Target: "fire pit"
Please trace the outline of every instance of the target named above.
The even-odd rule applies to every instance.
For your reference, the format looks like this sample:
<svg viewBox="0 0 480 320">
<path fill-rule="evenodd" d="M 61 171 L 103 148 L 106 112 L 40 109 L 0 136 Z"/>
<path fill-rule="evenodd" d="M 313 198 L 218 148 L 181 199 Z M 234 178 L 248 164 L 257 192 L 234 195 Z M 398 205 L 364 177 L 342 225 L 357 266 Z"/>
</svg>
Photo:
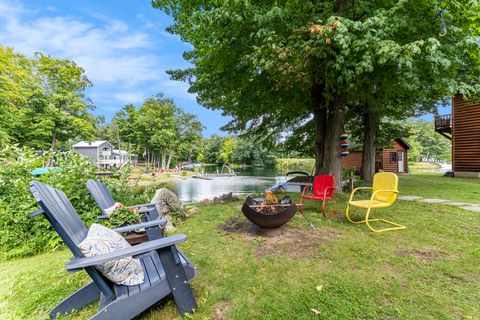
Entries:
<svg viewBox="0 0 480 320">
<path fill-rule="evenodd" d="M 283 200 L 278 203 L 272 203 L 266 199 L 260 198 L 252 198 L 248 196 L 243 204 L 242 209 L 243 214 L 252 222 L 260 227 L 269 228 L 275 228 L 281 226 L 291 220 L 297 211 L 297 206 L 289 198 L 287 201 Z"/>
</svg>

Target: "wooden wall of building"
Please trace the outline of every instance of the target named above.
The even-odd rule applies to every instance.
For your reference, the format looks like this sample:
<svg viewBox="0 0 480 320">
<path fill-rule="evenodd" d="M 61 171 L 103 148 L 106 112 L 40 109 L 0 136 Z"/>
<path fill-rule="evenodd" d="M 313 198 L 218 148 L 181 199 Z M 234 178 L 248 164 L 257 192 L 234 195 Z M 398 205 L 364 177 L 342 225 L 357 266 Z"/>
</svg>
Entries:
<svg viewBox="0 0 480 320">
<path fill-rule="evenodd" d="M 362 165 L 362 158 L 363 156 L 361 151 L 352 151 L 347 157 L 343 157 L 342 160 L 342 168 L 347 169 L 351 168 L 355 165 L 356 170 L 360 172 Z"/>
<path fill-rule="evenodd" d="M 403 151 L 404 163 L 404 168 L 403 172 L 408 174 L 408 149 L 403 145 L 396 140 L 394 140 L 390 146 L 378 152 L 377 157 L 377 161 L 382 162 L 378 165 L 382 171 L 388 172 L 399 173 L 399 166 L 398 162 L 399 158 L 399 153 Z M 362 151 L 353 151 L 346 157 L 342 158 L 342 168 L 347 169 L 355 166 L 357 171 L 360 172 L 362 165 Z M 394 159 L 392 159 L 392 153 L 394 153 Z"/>
<path fill-rule="evenodd" d="M 452 146 L 452 167 L 454 172 L 458 171 L 473 172 L 480 172 L 480 104 L 472 104 L 463 99 L 461 95 L 457 95 L 453 97 L 452 106 L 452 129 L 453 133 Z"/>
</svg>

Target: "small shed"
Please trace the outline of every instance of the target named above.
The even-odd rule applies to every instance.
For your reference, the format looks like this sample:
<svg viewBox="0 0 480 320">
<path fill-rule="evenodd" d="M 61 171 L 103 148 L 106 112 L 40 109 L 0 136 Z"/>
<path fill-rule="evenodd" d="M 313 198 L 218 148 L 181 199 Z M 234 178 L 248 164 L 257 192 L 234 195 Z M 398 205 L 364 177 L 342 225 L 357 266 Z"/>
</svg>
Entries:
<svg viewBox="0 0 480 320">
<path fill-rule="evenodd" d="M 375 168 L 376 173 L 380 171 L 397 173 L 401 174 L 409 172 L 408 165 L 408 151 L 410 148 L 409 144 L 404 139 L 395 139 L 386 147 L 377 149 Z M 359 150 L 360 151 L 353 151 L 346 157 L 342 158 L 342 168 L 347 169 L 355 167 L 357 172 L 361 172 L 362 166 L 363 151 Z"/>
</svg>

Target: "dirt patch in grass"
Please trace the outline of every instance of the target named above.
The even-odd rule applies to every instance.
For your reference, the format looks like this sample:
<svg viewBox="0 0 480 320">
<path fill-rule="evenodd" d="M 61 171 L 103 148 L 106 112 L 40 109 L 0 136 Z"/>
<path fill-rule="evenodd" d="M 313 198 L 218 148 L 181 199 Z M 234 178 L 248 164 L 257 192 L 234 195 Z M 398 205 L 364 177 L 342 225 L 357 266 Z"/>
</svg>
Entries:
<svg viewBox="0 0 480 320">
<path fill-rule="evenodd" d="M 221 320 L 228 320 L 228 318 L 227 314 L 231 307 L 231 305 L 229 302 L 225 302 L 215 307 L 212 313 L 212 318 L 210 319 Z"/>
<path fill-rule="evenodd" d="M 443 259 L 445 256 L 445 254 L 441 252 L 437 251 L 430 250 L 424 249 L 403 249 L 396 251 L 396 255 L 401 257 L 408 256 L 413 256 L 421 260 L 428 261 L 435 261 Z"/>
<path fill-rule="evenodd" d="M 248 219 L 239 216 L 235 216 L 228 219 L 223 223 L 218 226 L 218 229 L 227 233 L 237 233 L 247 237 L 252 237 L 261 236 L 263 231 L 269 229 L 264 229 L 252 223 Z"/>
<path fill-rule="evenodd" d="M 317 251 L 317 247 L 321 244 L 341 235 L 340 232 L 330 229 L 322 229 L 318 230 L 294 228 L 285 225 L 279 228 L 269 229 L 262 228 L 252 223 L 244 217 L 240 216 L 230 218 L 218 226 L 218 230 L 228 233 L 232 233 L 241 235 L 249 241 L 257 243 L 255 253 L 256 257 L 261 258 L 268 255 L 286 255 L 292 259 L 309 258 L 314 257 Z"/>
<path fill-rule="evenodd" d="M 445 214 L 448 213 L 444 210 L 436 208 L 432 208 L 430 211 L 431 213 L 436 214 Z"/>
</svg>

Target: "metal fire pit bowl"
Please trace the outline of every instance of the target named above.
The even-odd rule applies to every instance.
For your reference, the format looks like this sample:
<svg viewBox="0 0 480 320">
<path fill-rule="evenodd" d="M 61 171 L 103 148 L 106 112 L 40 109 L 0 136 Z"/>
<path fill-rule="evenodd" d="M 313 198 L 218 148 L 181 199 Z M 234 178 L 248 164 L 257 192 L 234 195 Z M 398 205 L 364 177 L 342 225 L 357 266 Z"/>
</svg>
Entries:
<svg viewBox="0 0 480 320">
<path fill-rule="evenodd" d="M 277 206 L 276 209 L 277 209 L 275 213 L 265 213 L 259 212 L 253 207 L 258 205 L 259 199 L 256 200 L 248 196 L 245 201 L 242 207 L 242 211 L 245 216 L 253 223 L 261 227 L 266 228 L 274 228 L 279 227 L 285 224 L 290 221 L 298 210 L 297 206 L 293 202 L 284 206 Z"/>
</svg>

